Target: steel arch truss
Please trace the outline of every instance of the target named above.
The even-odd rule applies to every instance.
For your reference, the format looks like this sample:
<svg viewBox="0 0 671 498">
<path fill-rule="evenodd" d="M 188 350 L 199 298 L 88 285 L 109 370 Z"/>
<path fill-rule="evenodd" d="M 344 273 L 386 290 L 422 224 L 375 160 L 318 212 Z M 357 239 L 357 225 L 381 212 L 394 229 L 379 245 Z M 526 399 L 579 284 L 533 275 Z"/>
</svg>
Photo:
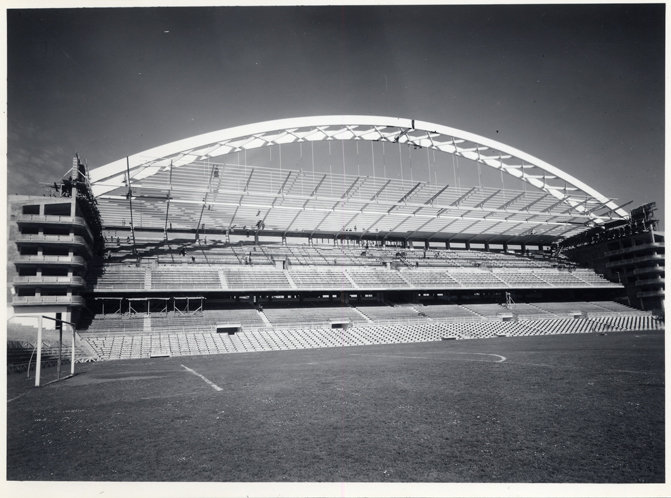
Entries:
<svg viewBox="0 0 671 498">
<path fill-rule="evenodd" d="M 122 188 L 133 187 L 132 197 L 154 178 L 182 170 L 187 171 L 211 159 L 229 154 L 268 146 L 307 142 L 338 140 L 381 141 L 431 149 L 465 158 L 507 174 L 540 190 L 539 195 L 521 199 L 525 194 L 501 202 L 499 192 L 473 188 L 462 192 L 452 188 L 453 196 L 447 204 L 445 194 L 436 187 L 419 182 L 408 187 L 403 195 L 395 195 L 384 215 L 397 215 L 407 210 L 410 217 L 426 213 L 428 204 L 437 211 L 431 216 L 449 218 L 449 212 L 463 221 L 475 212 L 479 213 L 475 219 L 490 220 L 504 232 L 511 228 L 505 224 L 521 222 L 524 227 L 524 235 L 551 232 L 554 237 L 577 230 L 575 225 L 602 223 L 613 218 L 626 218 L 628 214 L 615 203 L 576 178 L 541 160 L 507 145 L 467 132 L 435 124 L 408 119 L 364 116 L 321 116 L 271 121 L 221 130 L 175 142 L 136 154 L 90 171 L 90 179 L 94 193 L 99 199 L 120 200 Z M 329 211 L 343 208 L 353 194 L 372 187 L 365 177 L 342 178 L 348 189 L 332 198 L 322 194 L 323 208 Z M 198 197 L 184 202 L 197 204 L 201 221 L 206 207 L 217 203 L 217 192 L 227 188 L 208 170 L 209 180 L 200 176 L 201 192 Z M 279 191 L 268 191 L 266 195 L 271 208 L 279 208 L 278 196 L 285 198 L 303 172 L 285 172 L 284 183 Z M 249 194 L 251 184 L 265 174 L 273 175 L 262 167 L 257 168 L 256 177 L 248 166 L 240 173 L 244 186 L 235 191 L 242 194 L 238 206 L 242 206 L 242 197 Z M 305 211 L 314 208 L 314 199 L 324 182 L 334 184 L 334 179 L 325 176 L 321 180 L 313 178 L 313 196 L 297 196 L 298 207 Z M 368 204 L 380 204 L 380 194 L 388 185 L 362 205 L 351 211 L 363 213 Z M 168 200 L 168 209 L 174 209 L 169 200 L 174 199 L 176 213 L 180 212 L 178 196 L 166 193 L 158 196 Z M 524 219 L 505 216 L 515 209 L 516 202 L 518 211 L 528 214 Z M 566 224 L 566 230 L 546 227 L 551 225 Z M 470 205 L 466 199 L 474 196 L 476 189 L 478 194 Z M 390 181 L 394 190 L 398 190 L 397 180 Z M 421 191 L 430 196 L 425 199 L 417 194 Z M 412 227 L 411 232 L 421 232 L 421 227 Z M 291 230 L 291 224 L 277 229 Z M 430 232 L 436 231 L 435 224 L 428 228 Z M 264 203 L 258 203 L 258 208 L 263 209 Z M 405 188 L 401 180 L 400 193 Z M 395 229 L 404 229 L 392 223 Z M 460 207 L 462 212 L 454 213 Z"/>
</svg>

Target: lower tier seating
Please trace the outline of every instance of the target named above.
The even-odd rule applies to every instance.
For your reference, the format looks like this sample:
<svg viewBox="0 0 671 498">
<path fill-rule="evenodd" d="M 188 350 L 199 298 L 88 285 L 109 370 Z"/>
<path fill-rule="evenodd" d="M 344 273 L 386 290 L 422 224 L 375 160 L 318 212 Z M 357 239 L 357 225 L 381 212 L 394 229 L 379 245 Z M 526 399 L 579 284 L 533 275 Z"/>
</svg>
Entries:
<svg viewBox="0 0 671 498">
<path fill-rule="evenodd" d="M 154 331 L 132 335 L 116 334 L 81 335 L 102 360 L 145 358 L 158 355 L 179 356 L 270 351 L 297 349 L 438 341 L 444 338 L 467 339 L 480 339 L 504 336 L 530 336 L 623 331 L 628 330 L 658 330 L 664 328 L 664 322 L 650 315 L 644 316 L 623 315 L 606 318 L 587 319 L 559 318 L 515 321 L 484 320 L 457 322 L 431 321 L 394 324 L 358 323 L 348 329 L 333 329 L 328 326 L 260 328 L 245 330 L 232 334 L 186 329 L 182 332 L 162 332 Z"/>
<path fill-rule="evenodd" d="M 351 307 L 321 307 L 299 308 L 272 308 L 266 307 L 263 312 L 272 325 L 278 327 L 288 324 L 323 324 L 330 325 L 333 321 L 366 322 L 366 319 Z"/>
</svg>

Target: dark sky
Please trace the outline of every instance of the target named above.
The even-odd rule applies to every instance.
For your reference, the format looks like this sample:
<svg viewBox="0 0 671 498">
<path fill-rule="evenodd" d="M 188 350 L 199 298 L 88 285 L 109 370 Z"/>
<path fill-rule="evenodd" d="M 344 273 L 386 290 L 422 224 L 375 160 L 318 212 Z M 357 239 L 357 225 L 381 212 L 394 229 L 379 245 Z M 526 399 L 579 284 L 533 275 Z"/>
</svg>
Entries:
<svg viewBox="0 0 671 498">
<path fill-rule="evenodd" d="M 557 166 L 621 203 L 634 200 L 626 209 L 654 200 L 664 212 L 664 5 L 569 5 L 318 7 L 261 7 L 8 10 L 8 193 L 42 193 L 36 182 L 58 180 L 66 171 L 76 150 L 92 168 L 143 150 L 201 133 L 266 120 L 321 114 L 366 114 L 410 118 L 442 124 L 501 141 Z"/>
</svg>

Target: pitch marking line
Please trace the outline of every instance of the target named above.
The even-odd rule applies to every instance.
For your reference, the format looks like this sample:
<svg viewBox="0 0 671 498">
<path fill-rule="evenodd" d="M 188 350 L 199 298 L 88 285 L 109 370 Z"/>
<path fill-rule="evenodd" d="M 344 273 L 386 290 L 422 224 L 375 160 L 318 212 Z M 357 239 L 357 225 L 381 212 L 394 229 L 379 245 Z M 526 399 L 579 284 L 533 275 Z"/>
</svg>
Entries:
<svg viewBox="0 0 671 498">
<path fill-rule="evenodd" d="M 8 403 L 20 398 L 30 393 L 28 392 L 24 393 L 19 395 L 14 398 L 10 399 L 7 401 Z"/>
<path fill-rule="evenodd" d="M 180 365 L 188 371 L 199 377 L 216 390 L 218 391 L 222 391 L 223 389 L 215 384 L 211 381 L 202 375 L 198 373 L 190 368 L 185 366 L 186 365 Z"/>
<path fill-rule="evenodd" d="M 395 355 L 373 354 L 361 354 L 353 353 L 350 355 L 365 356 L 375 356 L 380 357 L 399 358 L 422 359 L 435 359 L 435 357 L 431 358 L 427 357 L 422 357 Z M 450 354 L 459 354 L 476 355 L 495 356 L 501 359 L 494 362 L 498 363 L 506 361 L 506 357 L 499 355 L 495 354 L 481 353 L 459 352 L 451 352 Z M 481 361 L 479 360 L 470 360 L 473 361 Z"/>
<path fill-rule="evenodd" d="M 461 352 L 453 352 L 448 354 L 465 354 L 478 355 L 495 356 L 499 358 L 501 359 L 495 362 L 499 362 L 498 363 L 506 361 L 506 357 L 496 354 L 481 353 Z"/>
</svg>

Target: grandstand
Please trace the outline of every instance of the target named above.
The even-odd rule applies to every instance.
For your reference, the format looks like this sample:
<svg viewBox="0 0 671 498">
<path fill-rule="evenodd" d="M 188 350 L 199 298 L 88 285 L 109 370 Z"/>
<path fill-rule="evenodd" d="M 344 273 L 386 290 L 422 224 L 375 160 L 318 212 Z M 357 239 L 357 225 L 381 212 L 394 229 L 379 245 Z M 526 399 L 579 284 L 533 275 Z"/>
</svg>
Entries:
<svg viewBox="0 0 671 498">
<path fill-rule="evenodd" d="M 617 203 L 559 169 L 507 145 L 445 126 L 406 119 L 352 116 L 327 116 L 268 122 L 219 131 L 173 143 L 90 170 L 76 157 L 69 175 L 45 197 L 23 198 L 12 213 L 17 231 L 13 305 L 18 315 L 60 314 L 76 323 L 75 339 L 87 356 L 105 360 L 200 354 L 216 354 L 512 336 L 582 333 L 663 328 L 663 297 L 652 314 L 647 301 L 632 298 L 629 283 L 607 269 L 624 265 L 640 290 L 663 295 L 647 288 L 663 278 L 663 238 L 649 217 L 635 222 Z M 594 265 L 586 257 L 572 257 L 591 235 L 614 223 L 656 253 L 648 258 L 631 258 L 625 246 L 609 251 L 613 261 Z M 465 186 L 453 171 L 458 184 L 438 183 L 438 174 L 456 162 L 489 172 L 502 184 Z M 429 178 L 375 176 L 375 161 L 387 161 L 384 146 L 399 152 L 399 166 L 425 163 Z M 339 142 L 341 173 L 333 173 L 330 142 Z M 346 164 L 357 164 L 357 174 L 345 174 Z M 373 175 L 360 173 L 363 163 L 371 164 Z M 654 282 L 649 282 L 650 261 L 655 262 Z"/>
</svg>

